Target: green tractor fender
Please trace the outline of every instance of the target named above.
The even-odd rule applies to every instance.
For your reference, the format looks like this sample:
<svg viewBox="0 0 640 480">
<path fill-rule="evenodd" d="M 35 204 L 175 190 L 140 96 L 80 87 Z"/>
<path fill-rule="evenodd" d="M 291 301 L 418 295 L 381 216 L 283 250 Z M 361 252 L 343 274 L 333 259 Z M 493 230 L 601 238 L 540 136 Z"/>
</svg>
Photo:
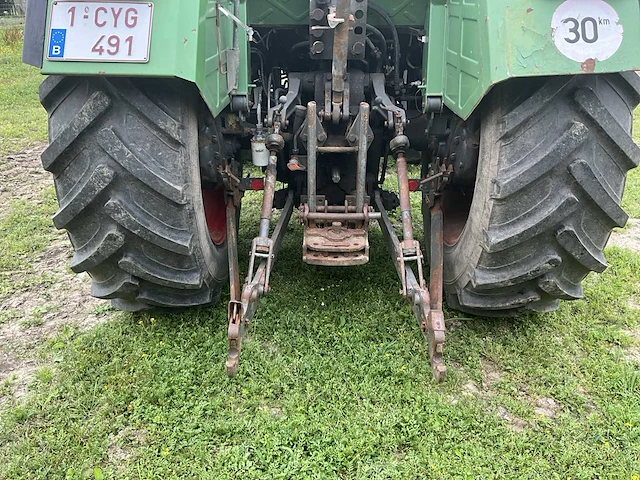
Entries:
<svg viewBox="0 0 640 480">
<path fill-rule="evenodd" d="M 436 0 L 431 2 L 428 20 L 428 41 L 424 53 L 425 97 L 443 97 L 445 105 L 460 117 L 467 119 L 492 86 L 510 78 L 538 76 L 550 76 L 616 72 L 640 69 L 640 8 L 638 2 L 623 0 L 569 0 L 565 1 L 505 0 Z"/>
<path fill-rule="evenodd" d="M 396 24 L 422 26 L 426 30 L 423 64 L 425 97 L 439 99 L 458 116 L 467 119 L 492 86 L 509 78 L 615 72 L 640 69 L 640 7 L 638 2 L 623 0 L 543 0 L 433 0 L 428 4 L 379 2 Z M 153 0 L 153 17 L 148 60 L 143 63 L 61 61 L 48 56 L 52 5 L 68 3 L 57 0 L 30 0 L 27 23 L 27 38 L 25 56 L 29 63 L 40 65 L 44 74 L 129 76 L 134 77 L 178 77 L 196 84 L 212 113 L 216 116 L 237 96 L 240 101 L 246 101 L 250 86 L 248 66 L 250 32 L 245 29 L 246 25 L 304 25 L 308 20 L 308 2 L 201 0 L 177 2 L 166 0 Z"/>
<path fill-rule="evenodd" d="M 246 2 L 199 0 L 190 1 L 154 0 L 150 2 L 126 2 L 152 6 L 152 26 L 150 30 L 148 57 L 143 61 L 110 61 L 108 50 L 114 51 L 105 37 L 99 45 L 99 29 L 94 29 L 83 41 L 95 43 L 97 49 L 104 48 L 103 61 L 77 61 L 51 57 L 52 29 L 61 25 L 51 25 L 53 8 L 60 10 L 71 20 L 69 9 L 73 7 L 83 8 L 80 2 L 69 2 L 54 0 L 30 0 L 26 23 L 24 61 L 40 67 L 43 74 L 52 75 L 115 76 L 161 78 L 180 78 L 196 84 L 213 115 L 217 115 L 230 103 L 233 96 L 246 98 L 248 91 L 248 73 L 247 69 L 249 44 L 246 32 L 238 25 L 246 19 Z M 111 19 L 112 12 L 95 12 L 95 6 L 90 6 L 88 14 L 91 20 L 101 23 Z M 121 47 L 126 48 L 123 37 Z M 80 11 L 75 15 L 82 16 Z"/>
</svg>

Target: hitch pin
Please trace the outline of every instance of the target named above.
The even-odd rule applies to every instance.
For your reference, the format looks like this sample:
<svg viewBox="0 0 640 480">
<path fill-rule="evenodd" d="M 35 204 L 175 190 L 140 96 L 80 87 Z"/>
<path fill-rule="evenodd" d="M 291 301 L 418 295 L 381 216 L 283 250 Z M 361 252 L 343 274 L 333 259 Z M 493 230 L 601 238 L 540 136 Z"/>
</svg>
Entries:
<svg viewBox="0 0 640 480">
<path fill-rule="evenodd" d="M 218 3 L 217 7 L 220 12 L 230 19 L 239 26 L 247 33 L 248 41 L 253 42 L 254 29 L 243 22 L 236 16 L 231 12 L 224 7 L 219 4 Z"/>
</svg>

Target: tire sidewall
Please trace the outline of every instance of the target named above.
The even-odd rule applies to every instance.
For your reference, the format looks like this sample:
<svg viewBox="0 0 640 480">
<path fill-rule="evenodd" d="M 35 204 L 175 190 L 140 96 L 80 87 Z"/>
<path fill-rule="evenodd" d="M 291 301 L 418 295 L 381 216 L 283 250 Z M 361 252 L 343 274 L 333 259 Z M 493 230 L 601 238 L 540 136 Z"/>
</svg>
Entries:
<svg viewBox="0 0 640 480">
<path fill-rule="evenodd" d="M 491 197 L 494 186 L 493 180 L 497 175 L 499 167 L 500 135 L 501 126 L 500 121 L 503 114 L 504 96 L 504 87 L 500 84 L 491 92 L 487 102 L 483 102 L 481 113 L 481 137 L 477 172 L 472 203 L 470 209 L 468 219 L 458 241 L 453 245 L 444 245 L 444 282 L 445 290 L 449 293 L 456 293 L 463 288 L 471 279 L 473 272 L 472 266 L 477 265 L 485 243 L 485 231 L 488 229 L 494 201 Z"/>
</svg>

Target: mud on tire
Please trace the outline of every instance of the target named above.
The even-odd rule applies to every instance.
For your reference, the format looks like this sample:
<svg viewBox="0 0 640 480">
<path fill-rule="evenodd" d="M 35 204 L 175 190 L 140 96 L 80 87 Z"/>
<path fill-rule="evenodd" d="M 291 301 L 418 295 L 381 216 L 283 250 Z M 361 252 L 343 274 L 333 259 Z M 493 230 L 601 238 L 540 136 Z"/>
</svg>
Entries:
<svg viewBox="0 0 640 480">
<path fill-rule="evenodd" d="M 627 171 L 637 166 L 640 160 L 640 151 L 631 138 L 632 111 L 640 101 L 640 78 L 633 72 L 618 74 L 515 80 L 498 86 L 486 100 L 482 113 L 480 155 L 474 194 L 467 222 L 457 241 L 445 246 L 444 282 L 449 306 L 466 312 L 484 315 L 510 315 L 524 309 L 547 311 L 556 309 L 559 299 L 573 300 L 583 297 L 581 282 L 590 271 L 602 272 L 608 265 L 602 252 L 614 227 L 624 227 L 628 217 L 620 206 Z"/>
<path fill-rule="evenodd" d="M 226 245 L 213 245 L 208 232 L 203 207 L 199 167 L 195 96 L 189 86 L 178 81 L 89 78 L 50 76 L 40 86 L 40 99 L 49 115 L 49 146 L 42 154 L 43 167 L 53 174 L 60 207 L 53 220 L 56 227 L 67 230 L 75 251 L 71 264 L 73 272 L 88 272 L 92 279 L 92 296 L 110 300 L 118 308 L 134 311 L 152 306 L 181 307 L 208 304 L 216 300 L 227 275 Z"/>
</svg>

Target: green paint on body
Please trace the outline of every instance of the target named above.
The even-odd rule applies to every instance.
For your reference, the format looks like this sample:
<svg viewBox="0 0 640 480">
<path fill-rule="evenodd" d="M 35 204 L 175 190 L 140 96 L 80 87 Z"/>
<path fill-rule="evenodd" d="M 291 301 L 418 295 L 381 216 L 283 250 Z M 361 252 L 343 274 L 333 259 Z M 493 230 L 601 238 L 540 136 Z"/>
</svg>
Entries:
<svg viewBox="0 0 640 480">
<path fill-rule="evenodd" d="M 640 7 L 637 2 L 610 0 L 606 2 L 618 12 L 624 31 L 622 43 L 616 53 L 604 61 L 588 60 L 580 63 L 563 55 L 554 44 L 551 22 L 554 12 L 564 1 L 516 0 L 432 0 L 428 2 L 377 0 L 399 27 L 411 25 L 427 30 L 423 69 L 425 95 L 443 97 L 445 105 L 460 117 L 468 118 L 493 85 L 513 77 L 550 76 L 627 71 L 640 68 Z M 249 44 L 243 30 L 239 29 L 239 72 L 237 89 L 230 91 L 228 83 L 229 52 L 233 45 L 234 22 L 222 14 L 216 15 L 216 0 L 198 0 L 176 2 L 169 0 L 155 0 L 150 61 L 144 64 L 69 62 L 52 62 L 45 59 L 42 72 L 49 74 L 111 75 L 154 77 L 177 77 L 195 83 L 213 114 L 218 115 L 230 102 L 230 94 L 247 95 L 251 81 L 248 64 Z M 278 26 L 289 27 L 308 24 L 308 0 L 247 0 L 240 3 L 238 18 L 252 26 Z M 374 12 L 369 12 L 369 23 L 383 25 L 382 19 Z M 219 4 L 232 12 L 234 4 L 228 0 L 221 0 Z"/>
<path fill-rule="evenodd" d="M 431 28 L 439 33 L 438 37 L 430 36 L 430 51 L 445 51 L 443 60 L 439 54 L 430 55 L 425 64 L 425 73 L 428 95 L 442 94 L 446 105 L 457 115 L 466 118 L 471 114 L 492 86 L 509 78 L 522 77 L 570 75 L 589 73 L 603 73 L 636 70 L 640 68 L 640 27 L 640 12 L 638 3 L 621 0 L 611 0 L 607 2 L 619 15 L 624 34 L 621 46 L 612 56 L 604 61 L 588 60 L 577 62 L 563 55 L 554 44 L 552 22 L 553 14 L 563 1 L 507 0 L 451 0 L 447 2 L 432 2 Z M 442 78 L 438 74 L 442 68 L 430 64 L 443 61 L 445 65 Z M 445 21 L 444 34 L 441 27 L 435 23 Z"/>
<path fill-rule="evenodd" d="M 117 63 L 50 61 L 44 58 L 42 73 L 48 74 L 100 75 L 139 77 L 176 77 L 195 83 L 213 114 L 217 116 L 230 102 L 227 80 L 227 52 L 232 48 L 233 24 L 231 20 L 223 15 L 216 16 L 216 1 L 206 0 L 183 1 L 179 2 L 171 0 L 155 0 L 149 59 L 148 63 Z M 233 94 L 245 95 L 248 90 L 248 77 L 246 64 L 248 43 L 240 41 L 240 71 L 238 87 Z M 246 3 L 241 3 L 239 19 L 246 20 Z M 233 12 L 232 2 L 223 0 L 219 4 Z M 218 21 L 220 26 L 220 36 L 217 27 Z"/>
</svg>

